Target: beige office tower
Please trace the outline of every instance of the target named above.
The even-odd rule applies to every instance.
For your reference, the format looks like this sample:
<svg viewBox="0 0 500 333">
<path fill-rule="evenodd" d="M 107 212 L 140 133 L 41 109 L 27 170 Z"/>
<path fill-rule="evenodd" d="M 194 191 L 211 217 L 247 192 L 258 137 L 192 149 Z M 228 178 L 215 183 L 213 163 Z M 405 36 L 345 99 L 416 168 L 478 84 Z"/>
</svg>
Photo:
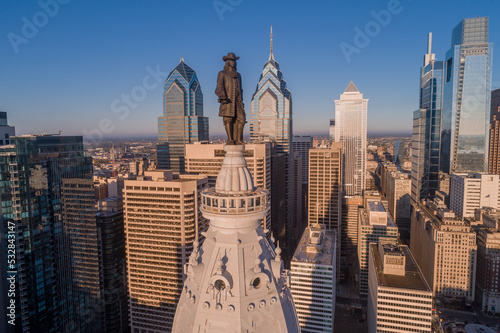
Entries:
<svg viewBox="0 0 500 333">
<path fill-rule="evenodd" d="M 500 208 L 500 176 L 491 174 L 481 173 L 457 173 L 451 175 L 449 196 L 450 198 L 450 209 L 454 211 L 459 218 L 470 217 L 474 217 L 475 209 L 479 209 L 485 207 Z"/>
<path fill-rule="evenodd" d="M 292 259 L 290 272 L 291 276 L 291 285 L 290 289 L 292 294 L 302 332 L 308 332 L 312 333 L 321 332 L 333 332 L 334 322 L 336 287 L 336 263 L 337 233 L 333 230 L 328 231 L 322 226 L 317 224 L 305 229 Z"/>
<path fill-rule="evenodd" d="M 408 247 L 404 245 L 398 245 L 395 239 L 389 240 L 381 239 L 378 244 L 372 242 L 369 246 L 369 289 L 367 319 L 369 333 L 386 332 L 432 332 L 432 291 L 414 259 Z"/>
<path fill-rule="evenodd" d="M 183 285 L 183 266 L 188 260 L 193 248 L 193 241 L 208 228 L 208 220 L 202 217 L 199 210 L 200 192 L 209 185 L 206 176 L 184 175 L 174 178 L 172 171 L 158 170 L 156 171 L 146 171 L 142 180 L 126 180 L 124 192 L 124 215 L 126 242 L 130 324 L 132 333 L 158 333 L 171 331 L 176 307 Z"/>
<path fill-rule="evenodd" d="M 357 250 L 358 232 L 358 220 L 359 214 L 358 212 L 359 208 L 363 206 L 363 196 L 343 196 L 341 232 L 341 250 L 342 262 L 355 262 Z"/>
<path fill-rule="evenodd" d="M 309 150 L 309 182 L 308 195 L 308 225 L 320 224 L 328 230 L 335 230 L 338 236 L 341 234 L 342 193 L 342 161 L 343 159 L 341 142 L 332 142 L 329 148 L 317 148 Z M 336 257 L 336 269 L 337 279 L 340 280 L 340 242 L 337 242 Z"/>
<path fill-rule="evenodd" d="M 386 197 L 388 201 L 388 205 L 389 211 L 394 218 L 395 223 L 400 231 L 406 233 L 410 231 L 411 219 L 411 179 L 410 174 L 399 171 L 389 171 L 386 176 L 387 182 Z"/>
<path fill-rule="evenodd" d="M 476 272 L 476 260 L 477 256 L 476 235 L 470 226 L 448 209 L 438 197 L 432 201 L 428 199 L 414 205 L 412 214 L 411 231 L 411 250 L 432 290 L 435 297 L 443 297 L 450 299 L 473 301 Z"/>
<path fill-rule="evenodd" d="M 311 225 L 318 223 L 325 226 L 329 230 L 337 229 L 337 234 L 340 234 L 340 226 L 342 206 L 342 143 L 338 142 L 333 142 L 329 148 L 315 148 L 309 150 L 309 186 L 308 223 Z"/>
<path fill-rule="evenodd" d="M 368 295 L 368 280 L 369 258 L 369 243 L 378 243 L 380 238 L 385 238 L 398 239 L 398 230 L 386 208 L 386 203 L 380 202 L 380 195 L 376 192 L 371 193 L 366 192 L 363 199 L 364 201 L 363 208 L 359 208 L 358 227 L 358 248 L 359 270 L 359 289 L 360 295 Z"/>
<path fill-rule="evenodd" d="M 185 145 L 185 169 L 186 173 L 204 175 L 208 177 L 208 187 L 215 187 L 216 180 L 222 166 L 225 155 L 224 144 L 200 142 Z M 248 169 L 252 176 L 255 186 L 265 188 L 271 192 L 271 142 L 262 143 L 245 144 L 244 156 L 246 160 Z M 269 211 L 263 223 L 263 228 L 267 230 L 271 230 L 271 212 Z"/>
<path fill-rule="evenodd" d="M 387 193 L 388 181 L 387 179 L 389 172 L 393 171 L 397 171 L 397 166 L 393 163 L 389 162 L 385 162 L 380 165 L 380 182 L 381 192 L 383 196 L 387 197 Z"/>
</svg>

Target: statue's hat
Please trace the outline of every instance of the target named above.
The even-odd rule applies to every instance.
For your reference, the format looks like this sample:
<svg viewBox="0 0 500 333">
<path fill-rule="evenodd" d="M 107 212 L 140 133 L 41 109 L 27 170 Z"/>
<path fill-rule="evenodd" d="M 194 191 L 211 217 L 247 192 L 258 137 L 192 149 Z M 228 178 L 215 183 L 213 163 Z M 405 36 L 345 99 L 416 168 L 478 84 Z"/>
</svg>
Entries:
<svg viewBox="0 0 500 333">
<path fill-rule="evenodd" d="M 234 53 L 230 52 L 230 53 L 227 54 L 229 55 L 222 57 L 223 61 L 230 60 L 237 60 L 241 57 L 237 57 Z"/>
</svg>

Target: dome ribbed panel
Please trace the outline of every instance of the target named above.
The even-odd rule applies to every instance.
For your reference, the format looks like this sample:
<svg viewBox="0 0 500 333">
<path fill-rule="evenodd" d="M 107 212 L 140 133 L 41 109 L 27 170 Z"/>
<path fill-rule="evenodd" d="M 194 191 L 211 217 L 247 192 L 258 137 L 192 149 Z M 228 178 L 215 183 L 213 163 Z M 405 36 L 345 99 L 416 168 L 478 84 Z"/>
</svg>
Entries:
<svg viewBox="0 0 500 333">
<path fill-rule="evenodd" d="M 221 170 L 217 179 L 215 188 L 217 192 L 225 194 L 250 194 L 254 189 L 253 180 L 247 166 L 243 155 L 244 147 L 243 145 L 227 145 L 225 147 L 226 153 Z"/>
</svg>

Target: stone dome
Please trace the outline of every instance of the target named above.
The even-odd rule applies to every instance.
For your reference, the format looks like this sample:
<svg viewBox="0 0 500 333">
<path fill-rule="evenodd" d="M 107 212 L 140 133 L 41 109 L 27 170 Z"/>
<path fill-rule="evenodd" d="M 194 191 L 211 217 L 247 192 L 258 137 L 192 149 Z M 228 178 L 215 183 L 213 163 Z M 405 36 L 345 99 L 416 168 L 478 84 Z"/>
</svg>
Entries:
<svg viewBox="0 0 500 333">
<path fill-rule="evenodd" d="M 244 145 L 226 145 L 225 147 L 226 153 L 222 167 L 216 181 L 215 189 L 218 193 L 227 194 L 251 194 L 254 190 L 253 180 L 246 164 L 246 161 L 242 153 L 244 149 Z"/>
</svg>

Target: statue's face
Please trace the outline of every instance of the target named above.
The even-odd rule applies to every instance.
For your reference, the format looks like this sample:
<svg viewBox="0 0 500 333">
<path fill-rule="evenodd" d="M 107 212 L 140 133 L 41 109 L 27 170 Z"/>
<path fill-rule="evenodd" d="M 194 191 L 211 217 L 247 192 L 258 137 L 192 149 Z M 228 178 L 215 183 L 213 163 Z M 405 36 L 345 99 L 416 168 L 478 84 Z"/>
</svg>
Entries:
<svg viewBox="0 0 500 333">
<path fill-rule="evenodd" d="M 231 60 L 227 60 L 228 66 L 229 64 L 229 67 L 235 68 L 236 66 L 236 62 L 237 61 L 233 60 L 229 59 Z"/>
</svg>

